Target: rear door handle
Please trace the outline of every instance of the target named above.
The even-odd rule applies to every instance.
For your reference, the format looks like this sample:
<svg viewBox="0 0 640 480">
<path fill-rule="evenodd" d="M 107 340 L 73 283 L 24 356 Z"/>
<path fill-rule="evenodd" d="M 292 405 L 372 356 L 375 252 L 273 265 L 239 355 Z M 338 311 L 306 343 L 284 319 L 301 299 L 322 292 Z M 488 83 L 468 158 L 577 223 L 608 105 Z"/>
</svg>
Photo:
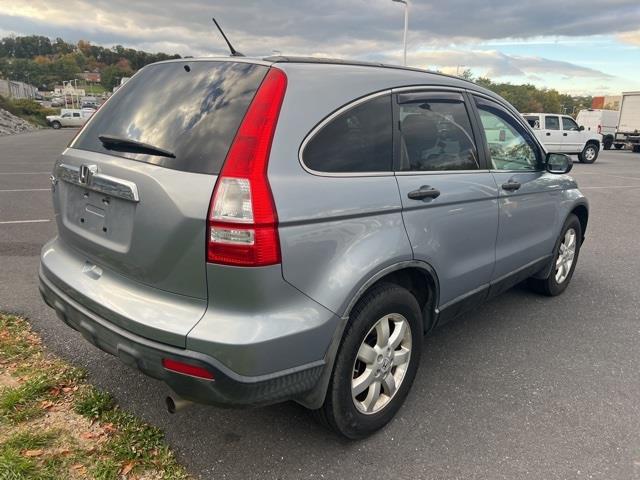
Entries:
<svg viewBox="0 0 640 480">
<path fill-rule="evenodd" d="M 563 133 L 563 136 L 567 137 L 565 136 L 569 135 L 567 133 Z"/>
<path fill-rule="evenodd" d="M 548 132 L 547 131 L 546 136 L 551 136 L 551 134 L 552 133 Z"/>
<path fill-rule="evenodd" d="M 509 181 L 507 182 L 502 184 L 502 189 L 506 191 L 515 191 L 517 190 L 521 187 L 521 183 L 520 183 L 516 181 Z"/>
<path fill-rule="evenodd" d="M 427 198 L 437 198 L 441 192 L 437 189 L 434 188 L 427 185 L 422 185 L 419 189 L 412 191 L 408 193 L 408 198 L 415 200 L 419 200 Z"/>
</svg>

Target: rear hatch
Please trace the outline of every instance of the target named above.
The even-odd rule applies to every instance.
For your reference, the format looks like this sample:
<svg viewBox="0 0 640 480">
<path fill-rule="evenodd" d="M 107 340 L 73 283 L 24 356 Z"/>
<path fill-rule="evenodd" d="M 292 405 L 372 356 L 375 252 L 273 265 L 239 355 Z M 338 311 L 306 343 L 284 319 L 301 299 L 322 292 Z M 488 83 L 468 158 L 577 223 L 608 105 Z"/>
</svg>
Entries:
<svg viewBox="0 0 640 480">
<path fill-rule="evenodd" d="M 184 319 L 180 331 L 188 332 L 204 313 L 207 298 L 205 237 L 207 213 L 214 185 L 232 141 L 249 105 L 268 69 L 265 65 L 234 61 L 208 61 L 184 60 L 151 65 L 144 68 L 116 92 L 92 118 L 56 163 L 55 174 L 58 180 L 54 196 L 60 239 L 86 260 L 89 269 L 93 265 L 146 287 L 150 297 L 148 317 L 152 319 L 154 309 L 163 310 L 163 293 L 202 300 L 202 313 Z M 120 325 L 135 331 L 140 330 L 136 325 Z M 146 322 L 139 317 L 130 322 Z"/>
</svg>

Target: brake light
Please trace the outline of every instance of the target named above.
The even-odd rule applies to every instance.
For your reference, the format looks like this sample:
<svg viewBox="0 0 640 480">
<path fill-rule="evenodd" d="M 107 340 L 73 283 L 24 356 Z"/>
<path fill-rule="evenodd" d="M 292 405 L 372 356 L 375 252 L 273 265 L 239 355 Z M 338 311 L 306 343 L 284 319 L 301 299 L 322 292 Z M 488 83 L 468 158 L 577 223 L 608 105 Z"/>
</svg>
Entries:
<svg viewBox="0 0 640 480">
<path fill-rule="evenodd" d="M 277 225 L 277 214 L 267 176 L 268 159 L 275 129 L 286 89 L 287 79 L 283 71 L 272 67 L 266 75 L 248 109 L 231 146 L 215 187 L 210 204 L 208 220 L 207 261 L 213 263 L 240 266 L 264 266 L 280 263 L 281 259 Z"/>
<path fill-rule="evenodd" d="M 597 133 L 600 134 L 601 134 L 601 125 L 598 125 L 597 128 Z"/>
<path fill-rule="evenodd" d="M 164 358 L 162 362 L 163 367 L 167 370 L 182 374 L 209 380 L 213 380 L 215 375 L 204 368 L 199 366 L 175 360 Z"/>
</svg>

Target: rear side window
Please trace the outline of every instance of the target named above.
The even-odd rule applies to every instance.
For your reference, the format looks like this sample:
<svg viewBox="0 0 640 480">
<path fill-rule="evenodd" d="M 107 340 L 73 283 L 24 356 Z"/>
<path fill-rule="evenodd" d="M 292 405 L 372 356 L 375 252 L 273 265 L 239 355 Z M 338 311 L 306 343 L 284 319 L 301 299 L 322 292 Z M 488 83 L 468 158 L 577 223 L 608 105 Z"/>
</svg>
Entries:
<svg viewBox="0 0 640 480">
<path fill-rule="evenodd" d="M 384 95 L 364 102 L 340 114 L 328 123 L 317 133 L 310 140 L 303 151 L 302 158 L 305 165 L 314 171 L 334 173 L 381 172 L 392 172 L 392 118 L 391 95 Z"/>
<path fill-rule="evenodd" d="M 530 127 L 534 129 L 539 129 L 540 127 L 540 121 L 538 116 L 525 116 L 525 118 Z"/>
<path fill-rule="evenodd" d="M 560 126 L 559 119 L 557 116 L 546 116 L 545 119 L 545 129 L 550 130 L 560 130 Z"/>
<path fill-rule="evenodd" d="M 461 100 L 442 98 L 414 97 L 415 93 L 398 97 L 402 103 L 403 96 L 409 99 L 399 105 L 399 121 L 401 133 L 400 158 L 400 170 L 407 171 L 475 170 L 479 168 L 477 152 L 468 114 L 465 105 Z"/>
<path fill-rule="evenodd" d="M 151 65 L 144 68 L 129 81 L 97 112 L 71 146 L 75 148 L 114 155 L 182 171 L 213 174 L 219 173 L 229 148 L 248 107 L 268 69 L 261 65 L 229 61 L 224 62 L 183 61 Z M 174 153 L 175 158 L 105 149 L 99 138 L 100 134 L 137 141 Z"/>
</svg>

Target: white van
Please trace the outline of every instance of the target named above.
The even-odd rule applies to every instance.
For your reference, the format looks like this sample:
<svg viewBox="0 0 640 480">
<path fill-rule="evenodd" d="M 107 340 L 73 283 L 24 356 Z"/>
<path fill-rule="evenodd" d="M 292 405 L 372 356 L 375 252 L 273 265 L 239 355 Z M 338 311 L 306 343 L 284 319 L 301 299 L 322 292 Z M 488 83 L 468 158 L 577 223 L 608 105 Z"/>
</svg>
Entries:
<svg viewBox="0 0 640 480">
<path fill-rule="evenodd" d="M 610 149 L 614 142 L 614 137 L 618 126 L 619 112 L 614 110 L 592 109 L 579 110 L 576 120 L 579 126 L 584 126 L 585 130 L 603 135 L 603 148 L 606 150 Z M 619 148 L 616 144 L 616 148 Z"/>
</svg>

